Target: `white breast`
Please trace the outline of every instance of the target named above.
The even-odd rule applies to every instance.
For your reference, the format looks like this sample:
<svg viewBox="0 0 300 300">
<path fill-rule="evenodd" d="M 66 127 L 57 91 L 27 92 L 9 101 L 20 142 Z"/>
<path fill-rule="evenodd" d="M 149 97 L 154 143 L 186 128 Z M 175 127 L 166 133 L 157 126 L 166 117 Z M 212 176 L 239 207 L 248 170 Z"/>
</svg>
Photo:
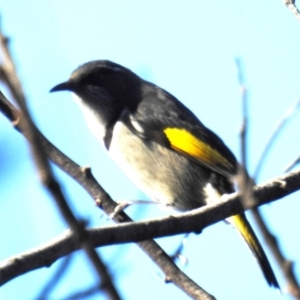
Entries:
<svg viewBox="0 0 300 300">
<path fill-rule="evenodd" d="M 172 187 L 166 184 L 166 173 L 162 172 L 163 164 L 160 160 L 160 156 L 159 151 L 167 151 L 157 144 L 154 151 L 145 146 L 145 145 L 141 138 L 131 132 L 129 128 L 121 121 L 118 121 L 114 128 L 113 135 L 109 149 L 109 153 L 110 155 L 124 172 L 132 181 L 135 185 L 152 199 L 164 204 L 169 204 L 173 202 L 173 196 Z"/>
</svg>

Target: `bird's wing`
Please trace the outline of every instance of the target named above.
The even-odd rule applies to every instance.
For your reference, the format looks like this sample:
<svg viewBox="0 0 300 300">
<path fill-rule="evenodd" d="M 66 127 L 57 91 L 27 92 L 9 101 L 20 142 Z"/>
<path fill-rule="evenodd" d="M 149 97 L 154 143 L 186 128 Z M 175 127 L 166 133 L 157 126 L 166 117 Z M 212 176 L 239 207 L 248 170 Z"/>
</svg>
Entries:
<svg viewBox="0 0 300 300">
<path fill-rule="evenodd" d="M 220 138 L 207 128 L 181 103 L 171 95 L 161 90 L 160 98 L 151 96 L 145 97 L 138 107 L 135 112 L 131 114 L 130 121 L 136 133 L 142 138 L 152 140 L 190 159 L 216 172 L 228 177 L 236 173 L 237 163 L 235 157 Z"/>
</svg>

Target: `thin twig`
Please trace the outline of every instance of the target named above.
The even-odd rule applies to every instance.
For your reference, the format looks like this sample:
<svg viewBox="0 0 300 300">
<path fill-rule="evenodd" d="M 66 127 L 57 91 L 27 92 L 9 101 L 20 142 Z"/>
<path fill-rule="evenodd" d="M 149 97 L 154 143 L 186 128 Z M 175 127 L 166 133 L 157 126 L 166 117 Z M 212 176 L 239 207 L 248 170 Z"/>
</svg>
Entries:
<svg viewBox="0 0 300 300">
<path fill-rule="evenodd" d="M 71 255 L 67 255 L 63 260 L 56 271 L 52 274 L 51 278 L 47 283 L 42 289 L 39 293 L 37 297 L 34 299 L 41 300 L 47 299 L 48 296 L 54 288 L 59 282 L 60 281 L 70 265 L 72 257 Z"/>
<path fill-rule="evenodd" d="M 290 172 L 296 165 L 300 163 L 300 156 L 296 158 L 292 163 L 288 164 L 288 166 L 284 168 L 284 171 L 282 172 Z"/>
<path fill-rule="evenodd" d="M 269 229 L 267 228 L 263 219 L 256 208 L 252 209 L 252 214 L 261 232 L 266 244 L 268 245 L 271 250 L 273 255 L 277 262 L 284 276 L 287 283 L 286 291 L 296 299 L 300 299 L 300 287 L 297 281 L 295 273 L 293 269 L 294 265 L 292 261 L 287 260 L 282 253 L 280 246 L 277 239 L 274 235 L 270 233 Z"/>
<path fill-rule="evenodd" d="M 274 128 L 274 129 L 264 148 L 262 153 L 256 166 L 254 173 L 254 178 L 257 179 L 265 160 L 271 149 L 271 148 L 286 124 L 290 121 L 293 115 L 296 112 L 300 105 L 300 99 L 299 99 L 289 107 L 277 124 Z"/>
<path fill-rule="evenodd" d="M 89 297 L 95 294 L 99 288 L 98 286 L 93 286 L 89 288 L 78 292 L 75 292 L 70 295 L 63 298 L 62 300 L 78 300 L 87 299 L 87 297 Z"/>
<path fill-rule="evenodd" d="M 247 206 L 250 202 L 254 202 L 252 194 L 252 188 L 254 183 L 250 177 L 247 172 L 247 149 L 248 121 L 248 92 L 245 84 L 243 67 L 240 59 L 236 57 L 235 62 L 236 66 L 238 83 L 241 91 L 242 113 L 242 124 L 240 132 L 241 150 L 241 165 L 239 168 L 237 178 L 237 183 L 242 195 L 242 203 Z"/>
<path fill-rule="evenodd" d="M 242 112 L 243 119 L 241 128 L 240 132 L 241 142 L 241 161 L 242 165 L 246 170 L 247 168 L 247 140 L 248 118 L 248 95 L 246 87 L 244 81 L 244 74 L 241 60 L 238 58 L 236 58 L 235 61 L 237 72 L 237 76 L 239 85 L 241 90 Z"/>
<path fill-rule="evenodd" d="M 295 4 L 295 0 L 282 0 L 283 2 L 290 11 L 294 14 L 298 21 L 299 20 L 300 22 L 300 13 L 298 9 Z"/>
<path fill-rule="evenodd" d="M 171 256 L 171 257 L 175 262 L 177 259 L 184 265 L 186 265 L 188 261 L 188 259 L 182 254 L 185 247 L 187 243 L 188 237 L 190 236 L 190 232 L 186 233 L 185 234 L 181 239 L 180 243 L 175 250 Z"/>
</svg>

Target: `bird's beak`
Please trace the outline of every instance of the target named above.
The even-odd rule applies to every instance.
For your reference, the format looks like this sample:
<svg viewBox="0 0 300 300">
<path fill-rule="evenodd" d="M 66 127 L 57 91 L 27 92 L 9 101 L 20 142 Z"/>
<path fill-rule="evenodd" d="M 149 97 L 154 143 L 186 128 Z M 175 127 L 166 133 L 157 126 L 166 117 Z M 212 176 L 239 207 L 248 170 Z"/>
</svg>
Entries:
<svg viewBox="0 0 300 300">
<path fill-rule="evenodd" d="M 50 92 L 65 91 L 70 91 L 72 90 L 71 83 L 68 81 L 61 83 L 53 87 L 50 91 Z"/>
</svg>

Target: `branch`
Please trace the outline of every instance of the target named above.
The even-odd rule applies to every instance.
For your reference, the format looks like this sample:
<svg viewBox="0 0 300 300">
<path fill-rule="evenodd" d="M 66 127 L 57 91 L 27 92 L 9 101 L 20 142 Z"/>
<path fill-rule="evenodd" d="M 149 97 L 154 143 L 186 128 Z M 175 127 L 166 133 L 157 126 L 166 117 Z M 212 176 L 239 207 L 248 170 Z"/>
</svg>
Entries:
<svg viewBox="0 0 300 300">
<path fill-rule="evenodd" d="M 67 272 L 68 268 L 71 264 L 72 259 L 73 257 L 72 255 L 68 255 L 63 259 L 61 263 L 58 267 L 52 275 L 51 273 L 51 278 L 41 290 L 35 298 L 40 300 L 43 299 L 47 299 L 48 296 L 55 287 Z M 99 292 L 99 286 L 97 286 L 97 292 Z"/>
<path fill-rule="evenodd" d="M 259 228 L 266 243 L 269 247 L 280 268 L 281 269 L 287 283 L 286 291 L 296 299 L 300 299 L 300 288 L 298 282 L 297 282 L 295 273 L 293 269 L 293 262 L 286 259 L 283 254 L 280 248 L 276 237 L 272 234 L 270 232 L 262 218 L 257 209 L 252 209 L 252 213 Z"/>
<path fill-rule="evenodd" d="M 247 88 L 244 81 L 244 73 L 241 59 L 235 57 L 235 62 L 236 66 L 238 83 L 241 91 L 242 113 L 242 125 L 240 131 L 241 158 L 241 165 L 239 168 L 238 173 L 236 177 L 237 184 L 240 191 L 243 196 L 241 200 L 245 206 L 247 203 L 253 201 L 252 189 L 254 185 L 253 179 L 249 176 L 247 171 L 248 167 L 247 158 L 248 160 L 247 149 L 249 120 L 248 111 L 248 93 Z"/>
<path fill-rule="evenodd" d="M 290 11 L 294 14 L 298 21 L 299 20 L 300 22 L 300 13 L 298 9 L 295 4 L 295 0 L 282 0 L 283 2 Z"/>
<path fill-rule="evenodd" d="M 87 229 L 88 235 L 94 247 L 131 242 L 139 242 L 148 239 L 175 235 L 190 232 L 194 232 L 198 233 L 208 226 L 225 219 L 231 216 L 242 212 L 244 209 L 237 192 L 224 197 L 224 201 L 211 204 L 179 215 L 137 222 L 133 222 L 107 226 L 99 228 Z M 78 246 L 71 237 L 71 233 L 69 231 L 62 234 L 53 240 L 43 245 L 31 250 L 5 260 L 0 263 L 0 284 L 3 284 L 10 280 L 27 272 L 50 265 L 60 258 L 74 251 L 78 250 Z M 300 189 L 300 170 L 276 178 L 263 184 L 258 185 L 253 188 L 253 194 L 258 203 L 252 204 L 246 209 L 249 209 L 274 201 L 286 196 Z"/>
<path fill-rule="evenodd" d="M 284 172 L 288 172 L 292 170 L 296 165 L 300 163 L 300 156 L 298 157 L 294 160 L 294 161 L 284 168 Z"/>
<path fill-rule="evenodd" d="M 0 45 L 3 55 L 3 61 L 1 65 L 1 74 L 2 80 L 6 83 L 15 99 L 21 110 L 19 117 L 15 122 L 19 123 L 20 129 L 25 133 L 30 146 L 31 153 L 40 177 L 40 181 L 52 197 L 59 210 L 60 214 L 70 227 L 73 233 L 73 237 L 76 241 L 83 248 L 99 277 L 99 287 L 112 299 L 121 299 L 115 287 L 104 263 L 103 263 L 87 237 L 84 223 L 77 220 L 68 204 L 59 184 L 54 175 L 51 168 L 37 129 L 34 124 L 26 105 L 26 98 L 23 91 L 21 83 L 18 77 L 14 63 L 8 45 L 8 39 L 2 32 L 0 27 Z"/>
<path fill-rule="evenodd" d="M 267 155 L 271 149 L 274 143 L 282 131 L 284 127 L 291 119 L 296 112 L 300 105 L 300 99 L 297 100 L 297 101 L 290 106 L 276 125 L 273 130 L 265 146 L 257 164 L 254 173 L 253 178 L 257 179 Z"/>
</svg>

